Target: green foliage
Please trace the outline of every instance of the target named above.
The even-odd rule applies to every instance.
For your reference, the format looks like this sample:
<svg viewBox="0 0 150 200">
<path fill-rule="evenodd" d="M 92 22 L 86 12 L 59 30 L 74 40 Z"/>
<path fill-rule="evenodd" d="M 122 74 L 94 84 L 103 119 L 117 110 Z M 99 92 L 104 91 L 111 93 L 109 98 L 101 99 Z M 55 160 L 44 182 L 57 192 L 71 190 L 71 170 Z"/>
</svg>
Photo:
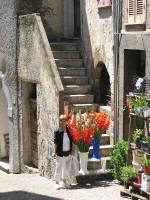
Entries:
<svg viewBox="0 0 150 200">
<path fill-rule="evenodd" d="M 82 140 L 80 140 L 79 144 L 78 142 L 78 147 L 80 152 L 88 152 L 89 150 L 89 145 Z"/>
<path fill-rule="evenodd" d="M 114 178 L 122 182 L 121 176 L 122 172 L 122 168 L 125 167 L 126 163 L 127 154 L 128 142 L 126 141 L 120 141 L 118 142 L 117 142 L 112 153 L 110 157 L 110 161 L 113 166 L 113 174 Z"/>
<path fill-rule="evenodd" d="M 136 129 L 144 129 L 144 121 L 137 118 L 135 118 L 134 121 L 134 125 Z"/>
<path fill-rule="evenodd" d="M 101 138 L 102 134 L 103 133 L 98 131 L 100 130 L 95 130 L 94 132 L 94 136 L 92 137 L 97 138 Z"/>
<path fill-rule="evenodd" d="M 131 105 L 135 107 L 138 107 L 144 110 L 146 109 L 148 105 L 147 98 L 145 95 L 141 94 L 140 96 L 135 98 L 136 97 L 130 97 L 130 101 L 129 99 L 130 105 Z"/>
<path fill-rule="evenodd" d="M 146 142 L 149 143 L 150 143 L 150 137 L 148 135 L 145 139 Z"/>
<path fill-rule="evenodd" d="M 144 137 L 144 131 L 141 129 L 137 129 L 134 131 L 133 138 L 133 142 L 136 143 L 138 141 L 143 139 Z"/>
<path fill-rule="evenodd" d="M 142 162 L 144 166 L 150 166 L 150 158 L 143 158 Z"/>
<path fill-rule="evenodd" d="M 137 179 L 137 169 L 131 166 L 125 166 L 127 167 L 123 167 L 122 170 L 121 178 L 122 182 L 126 181 L 133 180 Z"/>
</svg>

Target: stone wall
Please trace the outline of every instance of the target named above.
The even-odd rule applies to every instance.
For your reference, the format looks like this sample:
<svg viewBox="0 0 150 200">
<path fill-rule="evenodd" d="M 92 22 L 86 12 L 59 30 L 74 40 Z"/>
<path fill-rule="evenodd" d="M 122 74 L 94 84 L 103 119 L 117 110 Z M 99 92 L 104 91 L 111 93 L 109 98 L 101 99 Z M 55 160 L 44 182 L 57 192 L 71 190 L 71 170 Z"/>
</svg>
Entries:
<svg viewBox="0 0 150 200">
<path fill-rule="evenodd" d="M 37 109 L 38 131 L 38 155 L 39 161 L 38 165 L 39 165 L 40 174 L 47 177 L 51 177 L 54 173 L 53 174 L 54 166 L 54 161 L 49 159 L 48 154 L 48 141 L 53 140 L 54 134 L 54 129 L 58 128 L 59 104 L 60 97 L 59 96 L 59 92 L 63 92 L 63 88 L 59 74 L 48 42 L 44 28 L 42 24 L 40 16 L 34 15 L 28 15 L 20 17 L 20 31 L 19 46 L 20 50 L 19 59 L 19 66 L 18 66 L 20 78 L 25 81 L 33 82 L 37 84 Z"/>
<path fill-rule="evenodd" d="M 10 172 L 17 173 L 20 171 L 19 152 L 19 134 L 18 129 L 19 131 L 18 124 L 18 105 L 17 94 L 18 96 L 17 87 L 17 76 L 16 55 L 16 47 L 17 37 L 16 33 L 17 27 L 16 3 L 16 1 L 14 0 L 4 0 L 6 1 L 1 0 L 0 3 L 0 52 L 2 53 L 4 61 L 6 64 L 6 71 L 5 82 L 9 90 L 11 98 L 12 104 L 12 116 L 9 117 L 9 129 L 10 151 L 9 161 L 10 165 Z"/>
<path fill-rule="evenodd" d="M 113 94 L 113 84 L 114 80 L 113 69 L 113 34 L 112 13 L 112 7 L 110 6 L 111 7 L 102 8 L 98 9 L 97 1 L 93 0 L 84 0 L 80 1 L 81 5 L 81 26 L 82 32 L 81 30 L 82 44 L 82 53 L 84 61 L 84 65 L 88 67 L 88 72 L 91 84 L 92 83 L 93 83 L 95 78 L 94 74 L 94 70 L 99 62 L 100 62 L 104 63 L 108 71 L 110 77 L 111 89 L 111 94 Z"/>
<path fill-rule="evenodd" d="M 51 41 L 57 41 L 61 40 L 64 35 L 64 1 L 62 0 L 21 0 L 19 1 L 18 2 L 18 15 L 24 15 L 36 13 L 40 13 L 48 38 Z"/>
</svg>

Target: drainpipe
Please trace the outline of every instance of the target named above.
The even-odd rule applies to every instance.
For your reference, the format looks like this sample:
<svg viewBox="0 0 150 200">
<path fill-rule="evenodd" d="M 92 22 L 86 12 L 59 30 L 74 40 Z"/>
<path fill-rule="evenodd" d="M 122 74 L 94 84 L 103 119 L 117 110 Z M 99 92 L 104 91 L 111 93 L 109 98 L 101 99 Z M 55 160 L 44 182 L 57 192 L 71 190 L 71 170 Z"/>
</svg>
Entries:
<svg viewBox="0 0 150 200">
<path fill-rule="evenodd" d="M 119 31 L 120 7 L 120 0 L 113 0 L 112 3 L 113 22 L 113 27 L 114 45 L 114 58 L 113 62 L 114 66 L 114 142 L 116 145 L 117 139 L 118 141 L 119 127 L 119 89 L 118 85 L 119 77 Z"/>
</svg>

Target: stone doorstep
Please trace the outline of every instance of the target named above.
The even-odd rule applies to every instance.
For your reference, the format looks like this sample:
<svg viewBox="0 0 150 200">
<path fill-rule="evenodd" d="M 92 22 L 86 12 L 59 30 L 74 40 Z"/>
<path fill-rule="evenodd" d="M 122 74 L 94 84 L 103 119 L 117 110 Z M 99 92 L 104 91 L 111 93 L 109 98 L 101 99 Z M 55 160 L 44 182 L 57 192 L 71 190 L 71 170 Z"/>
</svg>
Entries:
<svg viewBox="0 0 150 200">
<path fill-rule="evenodd" d="M 24 165 L 24 171 L 25 173 L 34 174 L 39 173 L 39 169 L 35 168 L 36 167 L 31 167 L 27 165 Z"/>
<path fill-rule="evenodd" d="M 98 160 L 90 158 L 88 160 L 88 170 L 100 170 L 102 168 L 101 161 L 106 160 L 106 169 L 112 169 L 112 167 L 110 163 L 110 157 L 100 157 L 102 158 Z"/>
<path fill-rule="evenodd" d="M 3 172 L 9 173 L 9 163 L 8 163 L 1 161 L 0 162 L 0 170 L 5 171 Z"/>
<path fill-rule="evenodd" d="M 112 171 L 109 169 L 108 169 L 104 171 L 102 170 L 90 170 L 89 169 L 88 174 L 84 175 L 81 175 L 81 174 L 77 176 L 76 175 L 77 183 L 93 182 L 97 180 L 102 180 L 100 181 L 104 180 L 109 179 L 113 177 L 112 175 Z"/>
</svg>

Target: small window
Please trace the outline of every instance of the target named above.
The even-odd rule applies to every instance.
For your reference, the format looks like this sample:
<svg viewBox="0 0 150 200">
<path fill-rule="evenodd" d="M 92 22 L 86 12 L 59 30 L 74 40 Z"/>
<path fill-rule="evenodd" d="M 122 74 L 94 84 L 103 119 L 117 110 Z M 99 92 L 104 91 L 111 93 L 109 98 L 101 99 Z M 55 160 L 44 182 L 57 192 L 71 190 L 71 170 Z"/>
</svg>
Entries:
<svg viewBox="0 0 150 200">
<path fill-rule="evenodd" d="M 127 19 L 128 23 L 129 24 L 144 24 L 146 21 L 146 0 L 130 0 L 126 1 L 128 2 L 127 8 L 128 20 Z"/>
<path fill-rule="evenodd" d="M 98 8 L 105 7 L 107 7 L 111 6 L 112 2 L 111 4 L 111 0 L 98 0 Z"/>
</svg>

